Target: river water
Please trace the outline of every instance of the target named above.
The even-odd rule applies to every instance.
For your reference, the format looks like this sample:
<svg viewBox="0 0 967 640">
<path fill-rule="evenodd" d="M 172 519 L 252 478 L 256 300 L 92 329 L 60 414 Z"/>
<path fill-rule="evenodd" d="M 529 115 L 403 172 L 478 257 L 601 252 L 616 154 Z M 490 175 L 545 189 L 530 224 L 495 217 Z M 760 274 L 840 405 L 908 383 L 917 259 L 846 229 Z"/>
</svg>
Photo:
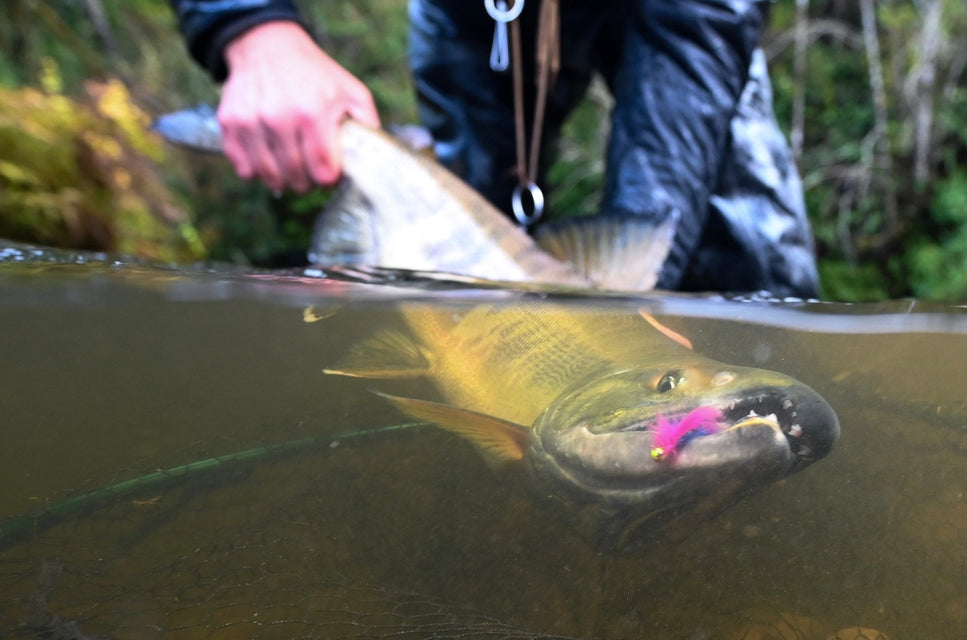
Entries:
<svg viewBox="0 0 967 640">
<path fill-rule="evenodd" d="M 831 456 L 731 508 L 678 543 L 660 542 L 620 555 L 599 552 L 564 524 L 542 516 L 511 481 L 490 469 L 467 443 L 437 429 L 417 426 L 380 430 L 406 421 L 370 391 L 375 386 L 404 396 L 430 397 L 416 382 L 379 382 L 327 376 L 321 371 L 376 329 L 401 326 L 397 304 L 417 297 L 438 304 L 513 304 L 529 294 L 454 284 L 372 282 L 372 274 L 229 275 L 101 263 L 1 265 L 0 277 L 0 636 L 20 638 L 532 638 L 825 638 L 845 628 L 864 627 L 897 638 L 967 638 L 967 317 L 963 309 L 901 302 L 872 306 L 765 302 L 659 296 L 638 299 L 546 293 L 587 314 L 635 313 L 643 305 L 715 360 L 787 372 L 816 389 L 839 413 L 843 433 Z M 317 323 L 302 321 L 308 306 L 316 316 L 330 315 Z"/>
</svg>

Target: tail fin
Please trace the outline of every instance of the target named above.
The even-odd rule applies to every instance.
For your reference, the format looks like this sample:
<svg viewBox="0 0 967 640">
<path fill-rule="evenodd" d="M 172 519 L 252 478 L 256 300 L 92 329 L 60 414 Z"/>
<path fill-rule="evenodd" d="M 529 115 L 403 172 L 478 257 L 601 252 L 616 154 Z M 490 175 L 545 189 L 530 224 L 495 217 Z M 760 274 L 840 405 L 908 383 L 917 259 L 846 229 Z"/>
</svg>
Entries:
<svg viewBox="0 0 967 640">
<path fill-rule="evenodd" d="M 373 205 L 349 178 L 344 178 L 322 212 L 318 215 L 314 224 L 308 255 L 309 261 L 314 264 L 335 265 L 369 266 L 378 264 L 378 239 L 373 229 Z"/>
</svg>

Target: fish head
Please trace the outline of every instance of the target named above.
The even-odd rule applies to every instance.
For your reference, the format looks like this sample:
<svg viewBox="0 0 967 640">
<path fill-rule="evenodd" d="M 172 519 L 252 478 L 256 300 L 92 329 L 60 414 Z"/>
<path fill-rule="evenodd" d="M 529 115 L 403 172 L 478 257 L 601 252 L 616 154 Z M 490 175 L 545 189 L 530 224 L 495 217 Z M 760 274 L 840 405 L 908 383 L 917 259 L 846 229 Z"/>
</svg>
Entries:
<svg viewBox="0 0 967 640">
<path fill-rule="evenodd" d="M 602 546 L 622 547 L 632 538 L 663 528 L 671 521 L 694 523 L 710 518 L 735 501 L 793 473 L 828 454 L 840 432 L 838 418 L 829 404 L 808 386 L 786 375 L 761 369 L 737 367 L 697 358 L 693 361 L 655 367 L 633 367 L 606 371 L 566 391 L 536 421 L 529 443 L 529 460 L 534 474 L 554 487 L 547 493 L 584 506 L 585 519 L 593 522 L 593 535 Z M 656 455 L 654 444 L 662 424 L 707 410 L 717 420 L 715 427 L 679 440 L 673 455 Z"/>
</svg>

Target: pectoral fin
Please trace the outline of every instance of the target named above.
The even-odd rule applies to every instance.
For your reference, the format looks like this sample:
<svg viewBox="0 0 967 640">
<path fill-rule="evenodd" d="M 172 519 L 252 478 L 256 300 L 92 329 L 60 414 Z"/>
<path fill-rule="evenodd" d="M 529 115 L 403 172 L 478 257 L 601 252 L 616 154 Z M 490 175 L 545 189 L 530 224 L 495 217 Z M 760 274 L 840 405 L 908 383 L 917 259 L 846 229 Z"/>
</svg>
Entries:
<svg viewBox="0 0 967 640">
<path fill-rule="evenodd" d="M 669 253 L 679 217 L 673 213 L 662 221 L 635 217 L 601 216 L 564 220 L 539 230 L 535 239 L 544 250 L 560 260 L 570 263 L 577 272 L 600 286 L 620 290 L 644 291 L 654 289 L 663 265 Z"/>
<path fill-rule="evenodd" d="M 306 323 L 312 323 L 320 321 L 329 317 L 336 313 L 336 309 L 329 309 L 318 312 L 317 311 L 314 305 L 310 305 L 303 310 L 303 321 Z"/>
<path fill-rule="evenodd" d="M 394 396 L 376 392 L 404 413 L 416 419 L 432 423 L 470 441 L 484 456 L 488 463 L 498 465 L 522 459 L 527 449 L 529 434 L 528 429 L 517 424 L 484 414 L 430 401 Z"/>
<path fill-rule="evenodd" d="M 654 328 L 667 337 L 690 350 L 694 350 L 692 342 L 681 334 L 661 323 L 643 308 L 639 308 L 639 315 Z"/>
<path fill-rule="evenodd" d="M 429 373 L 431 366 L 430 362 L 419 345 L 401 332 L 390 330 L 381 330 L 371 337 L 353 346 L 348 354 L 333 367 L 322 370 L 328 374 L 377 379 L 390 378 L 409 378 L 422 376 Z"/>
</svg>

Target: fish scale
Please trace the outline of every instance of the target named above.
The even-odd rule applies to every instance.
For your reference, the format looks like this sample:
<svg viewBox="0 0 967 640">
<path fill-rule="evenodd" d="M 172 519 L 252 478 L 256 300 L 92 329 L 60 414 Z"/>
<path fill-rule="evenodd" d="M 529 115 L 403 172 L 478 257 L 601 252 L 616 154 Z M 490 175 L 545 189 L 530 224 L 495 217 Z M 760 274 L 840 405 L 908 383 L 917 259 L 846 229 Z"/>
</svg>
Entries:
<svg viewBox="0 0 967 640">
<path fill-rule="evenodd" d="M 464 316 L 457 326 L 448 326 L 436 312 L 409 306 L 404 311 L 404 317 L 430 353 L 434 354 L 435 376 L 445 381 L 450 401 L 475 411 L 480 411 L 522 424 L 531 424 L 547 404 L 577 378 L 602 368 L 608 360 L 596 355 L 594 344 L 586 338 L 588 329 L 572 315 L 547 315 L 551 309 L 544 305 L 516 305 L 511 307 L 479 308 Z M 534 314 L 543 315 L 542 322 L 535 322 Z M 650 331 L 642 322 L 640 329 Z"/>
<path fill-rule="evenodd" d="M 594 355 L 593 351 L 576 331 L 566 327 L 550 330 L 544 326 L 521 322 L 513 325 L 515 331 L 505 331 L 503 338 L 494 348 L 488 365 L 497 368 L 509 368 L 515 364 L 527 362 L 531 365 L 518 369 L 527 379 L 521 382 L 529 389 L 540 388 L 559 390 L 571 380 L 604 367 L 607 361 Z M 584 353 L 583 357 L 575 357 L 575 353 Z"/>
</svg>

